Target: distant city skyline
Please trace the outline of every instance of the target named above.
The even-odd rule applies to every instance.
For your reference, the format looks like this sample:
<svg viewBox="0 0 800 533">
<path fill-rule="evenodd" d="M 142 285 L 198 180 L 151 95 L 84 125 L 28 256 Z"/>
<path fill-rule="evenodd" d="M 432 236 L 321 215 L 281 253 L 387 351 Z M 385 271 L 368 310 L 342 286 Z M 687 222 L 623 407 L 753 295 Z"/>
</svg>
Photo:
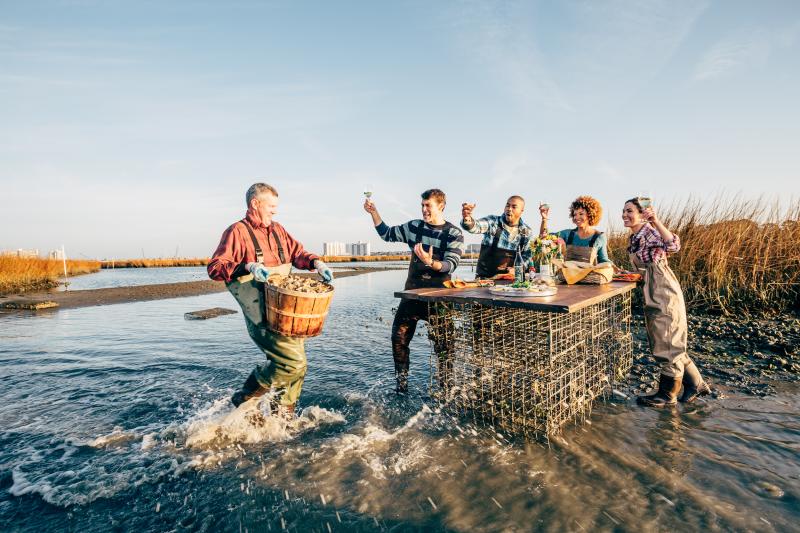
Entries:
<svg viewBox="0 0 800 533">
<path fill-rule="evenodd" d="M 384 220 L 392 226 L 420 216 L 419 193 L 434 186 L 447 192 L 446 219 L 458 225 L 461 202 L 477 202 L 476 215 L 499 214 L 508 196 L 519 193 L 529 202 L 522 219 L 538 228 L 538 202 L 552 205 L 551 229 L 569 228 L 568 205 L 580 193 L 597 197 L 606 209 L 599 228 L 618 227 L 623 200 L 649 191 L 657 207 L 691 197 L 710 201 L 722 193 L 787 201 L 800 197 L 800 68 L 800 3 L 796 1 L 679 0 L 584 2 L 493 1 L 313 2 L 123 2 L 36 0 L 3 3 L 0 49 L 0 249 L 64 248 L 72 258 L 211 256 L 224 229 L 244 215 L 246 188 L 258 180 L 277 187 L 281 201 L 276 219 L 311 251 L 322 254 L 324 241 L 371 242 L 373 252 L 398 248 L 379 239 L 362 205 L 367 187 Z M 480 242 L 480 236 L 466 235 L 467 244 Z"/>
</svg>

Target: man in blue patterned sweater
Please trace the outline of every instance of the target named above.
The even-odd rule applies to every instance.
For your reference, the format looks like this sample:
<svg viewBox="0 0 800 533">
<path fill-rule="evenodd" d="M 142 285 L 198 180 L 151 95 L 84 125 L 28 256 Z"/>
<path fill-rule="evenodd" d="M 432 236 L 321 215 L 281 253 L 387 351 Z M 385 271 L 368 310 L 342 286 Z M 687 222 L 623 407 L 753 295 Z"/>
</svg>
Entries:
<svg viewBox="0 0 800 533">
<path fill-rule="evenodd" d="M 446 204 L 445 193 L 438 189 L 430 189 L 421 194 L 422 219 L 415 219 L 398 226 L 388 226 L 381 218 L 374 203 L 368 198 L 363 207 L 371 216 L 377 232 L 385 242 L 405 242 L 412 251 L 405 289 L 440 287 L 451 277 L 451 273 L 457 268 L 464 249 L 464 241 L 462 231 L 451 223 L 445 221 L 443 211 Z M 406 393 L 409 367 L 409 346 L 419 320 L 428 321 L 428 302 L 404 299 L 399 304 L 392 327 L 392 347 L 397 383 L 396 392 Z M 442 360 L 447 351 L 444 340 L 433 338 L 434 349 L 440 356 L 440 372 Z"/>
</svg>

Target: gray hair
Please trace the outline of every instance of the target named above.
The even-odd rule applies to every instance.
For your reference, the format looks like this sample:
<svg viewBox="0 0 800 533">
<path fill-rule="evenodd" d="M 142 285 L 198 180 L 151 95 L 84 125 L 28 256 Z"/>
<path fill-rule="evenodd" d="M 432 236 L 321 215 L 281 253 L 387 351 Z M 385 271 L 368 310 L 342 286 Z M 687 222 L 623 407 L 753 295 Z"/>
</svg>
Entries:
<svg viewBox="0 0 800 533">
<path fill-rule="evenodd" d="M 276 189 L 272 186 L 268 184 L 264 183 L 255 183 L 249 187 L 246 193 L 246 204 L 248 208 L 252 199 L 258 197 L 264 193 L 269 193 L 278 198 L 278 193 Z"/>
</svg>

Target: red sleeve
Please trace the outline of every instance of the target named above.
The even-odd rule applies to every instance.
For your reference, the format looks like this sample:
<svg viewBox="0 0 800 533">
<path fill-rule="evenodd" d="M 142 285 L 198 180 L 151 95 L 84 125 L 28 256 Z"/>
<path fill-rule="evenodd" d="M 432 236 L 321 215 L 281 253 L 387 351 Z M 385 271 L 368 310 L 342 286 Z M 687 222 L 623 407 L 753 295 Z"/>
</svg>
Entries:
<svg viewBox="0 0 800 533">
<path fill-rule="evenodd" d="M 279 226 L 283 234 L 283 240 L 286 245 L 286 252 L 289 260 L 292 264 L 295 267 L 302 270 L 314 270 L 313 262 L 320 257 L 307 251 L 306 251 L 301 243 L 295 239 L 287 232 L 283 226 Z"/>
<path fill-rule="evenodd" d="M 240 233 L 236 228 L 237 224 L 233 224 L 224 231 L 218 246 L 211 259 L 207 267 L 208 274 L 211 279 L 219 281 L 229 282 L 233 279 L 235 270 L 243 263 L 247 252 L 246 243 L 241 237 Z"/>
</svg>

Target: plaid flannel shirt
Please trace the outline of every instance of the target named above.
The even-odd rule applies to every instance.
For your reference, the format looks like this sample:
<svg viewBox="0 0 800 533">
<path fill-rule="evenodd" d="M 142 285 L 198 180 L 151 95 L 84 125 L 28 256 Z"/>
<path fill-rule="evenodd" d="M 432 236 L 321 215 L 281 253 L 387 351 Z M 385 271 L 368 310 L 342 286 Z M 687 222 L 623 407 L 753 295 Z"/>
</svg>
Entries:
<svg viewBox="0 0 800 533">
<path fill-rule="evenodd" d="M 503 227 L 498 244 L 498 248 L 506 250 L 515 251 L 520 247 L 523 260 L 526 264 L 531 260 L 532 252 L 530 245 L 531 238 L 535 236 L 531 227 L 525 224 L 521 218 L 518 226 L 519 230 L 513 239 L 511 239 L 508 231 Z M 503 221 L 504 215 L 490 215 L 479 219 L 474 219 L 474 224 L 470 227 L 462 220 L 460 226 L 472 234 L 484 234 L 481 245 L 487 247 L 491 246 L 497 229 L 503 225 Z"/>
<path fill-rule="evenodd" d="M 652 263 L 666 258 L 668 254 L 674 253 L 680 251 L 680 240 L 677 234 L 673 232 L 673 240 L 665 242 L 660 233 L 649 223 L 645 223 L 643 227 L 637 232 L 630 236 L 628 250 L 629 253 L 633 253 L 642 263 Z"/>
</svg>

